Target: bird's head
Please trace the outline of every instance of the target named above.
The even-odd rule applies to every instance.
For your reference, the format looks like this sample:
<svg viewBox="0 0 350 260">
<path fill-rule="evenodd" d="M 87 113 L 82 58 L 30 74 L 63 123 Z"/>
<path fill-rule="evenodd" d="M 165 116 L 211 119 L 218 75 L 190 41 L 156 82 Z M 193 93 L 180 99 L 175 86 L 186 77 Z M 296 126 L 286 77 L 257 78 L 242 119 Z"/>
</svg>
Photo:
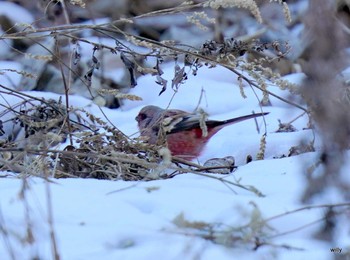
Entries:
<svg viewBox="0 0 350 260">
<path fill-rule="evenodd" d="M 159 116 L 162 112 L 164 110 L 156 106 L 150 105 L 142 108 L 138 114 L 135 119 L 137 121 L 139 130 L 142 130 L 150 127 L 155 123 L 154 120 L 160 117 Z"/>
</svg>

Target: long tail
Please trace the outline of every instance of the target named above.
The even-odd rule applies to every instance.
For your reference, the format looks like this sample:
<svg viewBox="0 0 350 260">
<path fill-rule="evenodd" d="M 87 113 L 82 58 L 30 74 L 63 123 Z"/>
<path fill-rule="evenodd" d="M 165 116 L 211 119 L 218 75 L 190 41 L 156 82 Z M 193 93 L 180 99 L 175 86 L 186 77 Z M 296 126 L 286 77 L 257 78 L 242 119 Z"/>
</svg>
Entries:
<svg viewBox="0 0 350 260">
<path fill-rule="evenodd" d="M 263 113 L 256 113 L 248 115 L 238 117 L 222 121 L 209 121 L 207 122 L 207 126 L 210 127 L 225 126 L 243 121 L 254 118 L 262 116 L 269 114 L 269 112 L 265 112 Z"/>
</svg>

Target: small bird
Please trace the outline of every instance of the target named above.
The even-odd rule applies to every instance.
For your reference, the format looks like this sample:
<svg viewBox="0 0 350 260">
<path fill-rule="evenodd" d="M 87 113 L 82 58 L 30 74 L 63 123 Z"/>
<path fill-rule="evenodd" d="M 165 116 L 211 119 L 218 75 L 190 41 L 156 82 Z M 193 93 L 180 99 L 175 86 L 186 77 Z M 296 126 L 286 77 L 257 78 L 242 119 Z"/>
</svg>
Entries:
<svg viewBox="0 0 350 260">
<path fill-rule="evenodd" d="M 185 111 L 173 109 L 169 109 L 165 110 L 159 107 L 151 105 L 149 105 L 142 108 L 135 119 L 137 122 L 141 137 L 145 138 L 148 143 L 154 145 L 162 145 L 166 142 L 169 149 L 172 155 L 183 159 L 192 160 L 200 155 L 209 139 L 224 127 L 245 120 L 262 116 L 269 113 L 257 113 L 230 119 L 222 121 L 208 120 L 205 121 L 206 129 L 201 124 L 201 116 L 197 114 L 189 113 Z"/>
</svg>

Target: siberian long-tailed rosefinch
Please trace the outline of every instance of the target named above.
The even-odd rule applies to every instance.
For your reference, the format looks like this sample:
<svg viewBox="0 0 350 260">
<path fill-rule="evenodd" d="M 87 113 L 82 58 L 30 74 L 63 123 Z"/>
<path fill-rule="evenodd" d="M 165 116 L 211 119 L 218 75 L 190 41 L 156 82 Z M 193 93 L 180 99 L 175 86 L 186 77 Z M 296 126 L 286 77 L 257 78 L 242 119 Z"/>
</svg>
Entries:
<svg viewBox="0 0 350 260">
<path fill-rule="evenodd" d="M 200 115 L 186 112 L 185 111 L 172 109 L 166 110 L 156 106 L 149 105 L 142 108 L 136 118 L 140 132 L 142 137 L 145 137 L 149 144 L 160 145 L 166 141 L 167 145 L 173 156 L 177 156 L 186 159 L 191 160 L 199 156 L 204 148 L 209 139 L 225 126 L 249 119 L 262 116 L 269 113 L 260 113 L 243 116 L 222 121 L 206 120 L 204 128 L 201 122 L 203 121 Z"/>
</svg>

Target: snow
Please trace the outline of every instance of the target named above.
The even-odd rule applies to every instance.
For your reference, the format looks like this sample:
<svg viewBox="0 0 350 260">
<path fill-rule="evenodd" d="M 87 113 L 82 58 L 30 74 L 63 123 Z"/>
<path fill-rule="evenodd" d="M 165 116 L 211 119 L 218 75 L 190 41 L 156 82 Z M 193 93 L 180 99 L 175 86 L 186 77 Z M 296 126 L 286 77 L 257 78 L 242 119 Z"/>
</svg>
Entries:
<svg viewBox="0 0 350 260">
<path fill-rule="evenodd" d="M 15 3 L 2 1 L 1 3 L 0 1 L 0 15 L 3 15 L 7 17 L 16 23 L 24 23 L 29 24 L 33 22 L 34 22 L 33 16 L 30 12 L 16 4 Z"/>
<path fill-rule="evenodd" d="M 181 225 L 181 215 L 188 222 L 201 222 L 211 224 L 222 224 L 218 230 L 227 230 L 244 226 L 252 222 L 257 214 L 266 219 L 306 206 L 300 200 L 306 184 L 306 168 L 311 166 L 318 160 L 318 152 L 308 153 L 296 156 L 280 158 L 289 154 L 289 149 L 303 141 L 307 142 L 315 138 L 311 130 L 305 130 L 309 119 L 304 115 L 292 123 L 297 132 L 277 133 L 279 120 L 289 122 L 304 112 L 275 98 L 271 98 L 271 106 L 261 107 L 270 114 L 265 117 L 266 129 L 262 118 L 258 118 L 259 134 L 253 120 L 226 127 L 212 138 L 197 162 L 202 163 L 214 157 L 234 156 L 239 167 L 234 173 L 227 175 L 209 174 L 205 176 L 193 174 L 179 175 L 171 179 L 146 182 L 97 180 L 93 179 L 52 179 L 48 182 L 39 177 L 22 178 L 4 172 L 0 182 L 0 259 L 11 259 L 11 251 L 16 259 L 53 259 L 51 245 L 49 215 L 52 206 L 53 227 L 61 259 L 245 259 L 330 259 L 334 256 L 329 248 L 337 247 L 345 249 L 350 242 L 348 220 L 343 220 L 343 228 L 336 231 L 338 244 L 334 245 L 315 239 L 313 235 L 321 228 L 321 222 L 309 225 L 323 217 L 324 209 L 316 208 L 285 215 L 269 221 L 263 231 L 274 245 L 288 245 L 293 249 L 267 245 L 254 250 L 254 243 L 235 242 L 231 248 L 200 237 L 201 231 Z M 161 87 L 154 83 L 155 79 L 148 75 L 140 77 L 137 85 L 130 93 L 143 97 L 143 101 L 125 101 L 120 109 L 101 108 L 111 121 L 127 135 L 135 137 L 138 133 L 134 118 L 142 107 L 149 104 L 192 111 L 199 105 L 214 119 L 224 119 L 260 111 L 259 101 L 250 87 L 245 86 L 246 100 L 241 96 L 236 76 L 224 68 L 218 67 L 212 69 L 202 68 L 196 77 L 190 75 L 188 81 L 175 92 L 170 88 L 159 97 Z M 83 108 L 97 116 L 103 118 L 99 108 L 89 100 L 78 96 L 70 96 L 70 104 L 75 107 Z M 255 157 L 259 150 L 260 138 L 267 132 L 265 160 L 244 163 L 248 154 Z M 313 205 L 341 202 L 338 192 L 330 190 L 328 196 L 315 198 Z M 12 82 L 19 82 L 19 74 L 7 72 L 0 76 L 0 84 L 8 85 Z M 250 191 L 232 185 L 226 182 L 233 182 L 254 187 L 266 196 L 260 197 Z M 164 78 L 172 82 L 174 63 L 163 66 Z M 31 91 L 29 95 L 58 99 L 58 94 Z M 0 61 L 0 68 L 11 68 L 20 70 L 21 64 Z M 286 76 L 291 82 L 300 83 L 304 75 L 298 74 Z M 289 98 L 289 93 L 272 86 L 271 91 L 285 98 Z M 33 232 L 33 244 L 24 243 L 28 228 Z M 2 100 L 14 104 L 19 100 L 2 93 Z M 343 170 L 345 177 L 350 168 L 349 162 Z M 121 76 L 120 68 L 115 68 L 117 77 Z M 24 14 L 24 22 L 31 22 Z M 316 149 L 320 146 L 316 135 Z M 22 194 L 24 183 L 28 188 Z M 261 93 L 255 89 L 259 98 Z M 286 232 L 280 236 L 272 236 Z"/>
<path fill-rule="evenodd" d="M 310 240 L 308 231 L 316 231 L 317 224 L 276 240 L 276 243 L 284 243 L 292 246 L 305 248 L 306 251 L 281 250 L 262 248 L 254 252 L 246 244 L 229 249 L 202 239 L 179 234 L 185 231 L 177 228 L 172 222 L 182 212 L 188 221 L 202 221 L 210 223 L 223 223 L 234 226 L 248 224 L 253 209 L 249 202 L 253 201 L 262 212 L 264 217 L 270 217 L 299 207 L 298 196 L 302 191 L 301 179 L 299 165 L 300 157 L 283 158 L 285 159 L 258 161 L 241 167 L 232 175 L 224 179 L 232 181 L 241 177 L 241 183 L 252 185 L 261 190 L 267 196 L 260 199 L 251 193 L 234 187 L 234 192 L 217 180 L 189 174 L 178 176 L 172 179 L 147 182 L 127 182 L 84 179 L 65 179 L 55 180 L 49 185 L 53 209 L 55 230 L 59 249 L 62 259 L 150 259 L 157 258 L 176 259 L 180 258 L 191 259 L 197 255 L 204 259 L 230 259 L 234 256 L 240 255 L 246 259 L 266 259 L 274 255 L 279 259 L 305 259 L 309 257 L 320 259 L 327 259 L 328 245 Z M 47 193 L 45 189 L 47 184 L 44 180 L 36 178 L 28 178 L 29 190 L 25 196 L 30 208 L 29 213 L 36 242 L 31 249 L 27 247 L 16 251 L 17 259 L 27 259 L 28 254 L 32 256 L 38 255 L 48 260 L 49 238 L 47 223 Z M 16 232 L 19 236 L 24 236 L 26 219 L 23 213 L 23 200 L 18 197 L 22 184 L 20 180 L 7 178 L 0 181 L 1 199 L 1 209 L 6 229 L 10 232 Z M 274 229 L 284 232 L 318 219 L 321 210 L 312 210 L 279 219 L 270 223 Z M 2 247 L 0 251 L 6 253 L 7 249 Z M 311 155 L 302 155 L 309 158 Z"/>
<path fill-rule="evenodd" d="M 303 130 L 307 122 L 306 118 L 300 118 L 294 124 L 298 131 L 290 133 L 274 133 L 278 128 L 278 119 L 289 121 L 301 113 L 295 108 L 280 103 L 262 109 L 271 113 L 266 117 L 267 127 L 267 141 L 266 160 L 245 164 L 245 158 L 249 153 L 254 157 L 259 149 L 259 143 L 262 133 L 258 134 L 254 123 L 250 121 L 227 127 L 213 137 L 203 155 L 197 159 L 201 163 L 212 157 L 234 156 L 239 167 L 232 175 L 209 175 L 228 181 L 235 182 L 239 180 L 240 185 L 251 185 L 263 193 L 266 197 L 259 197 L 249 191 L 223 183 L 219 180 L 192 174 L 179 175 L 171 179 L 146 182 L 132 182 L 85 179 L 55 179 L 49 183 L 42 179 L 32 177 L 26 179 L 29 188 L 25 193 L 24 199 L 19 196 L 24 181 L 15 177 L 2 178 L 0 185 L 0 205 L 2 220 L 2 228 L 6 228 L 16 259 L 26 259 L 37 256 L 44 259 L 50 259 L 50 241 L 48 219 L 48 203 L 52 206 L 55 234 L 57 238 L 58 251 L 62 259 L 151 259 L 157 258 L 174 259 L 192 259 L 196 257 L 203 259 L 231 259 L 238 256 L 248 259 L 329 259 L 331 255 L 329 249 L 333 246 L 313 239 L 311 235 L 321 228 L 319 223 L 271 240 L 274 244 L 303 248 L 303 251 L 265 246 L 253 251 L 253 243 L 239 243 L 231 248 L 194 236 L 200 231 L 175 225 L 174 220 L 182 214 L 186 221 L 199 221 L 209 223 L 222 223 L 226 226 L 238 227 L 248 224 L 256 206 L 264 219 L 302 207 L 300 197 L 304 189 L 305 162 L 317 161 L 317 153 L 309 153 L 298 156 L 276 159 L 272 158 L 288 154 L 289 147 L 299 144 L 300 140 L 313 138 L 311 130 Z M 190 77 L 189 82 L 182 86 L 176 94 L 172 106 L 191 111 L 197 105 L 202 87 L 207 92 L 204 107 L 214 118 L 223 119 L 259 110 L 258 102 L 252 94 L 247 91 L 247 100 L 241 97 L 236 84 L 228 82 L 229 74 L 225 75 L 222 68 L 209 70 L 205 77 Z M 121 109 L 114 110 L 106 108 L 101 108 L 117 127 L 130 135 L 137 131 L 134 118 L 141 107 L 148 103 L 165 107 L 169 102 L 174 92 L 169 89 L 162 96 L 158 96 L 159 88 L 149 75 L 139 78 L 139 84 L 132 92 L 145 98 L 140 102 L 127 101 Z M 295 229 L 319 219 L 323 209 L 313 209 L 277 218 L 267 224 L 273 228 L 270 235 Z M 71 96 L 70 100 L 72 105 L 100 115 L 98 108 L 90 101 L 78 96 Z M 35 242 L 31 245 L 21 246 L 20 238 L 25 237 L 26 226 L 30 222 Z M 0 243 L 0 254 L 9 258 L 9 249 L 5 243 Z M 57 94 L 38 92 L 27 92 L 32 95 L 58 98 Z M 164 72 L 169 78 L 173 73 L 170 66 Z M 258 122 L 261 131 L 265 131 L 261 118 Z M 50 191 L 52 197 L 48 196 L 47 187 Z M 299 79 L 301 75 L 296 75 L 295 80 Z M 323 204 L 321 200 L 314 204 Z"/>
</svg>

